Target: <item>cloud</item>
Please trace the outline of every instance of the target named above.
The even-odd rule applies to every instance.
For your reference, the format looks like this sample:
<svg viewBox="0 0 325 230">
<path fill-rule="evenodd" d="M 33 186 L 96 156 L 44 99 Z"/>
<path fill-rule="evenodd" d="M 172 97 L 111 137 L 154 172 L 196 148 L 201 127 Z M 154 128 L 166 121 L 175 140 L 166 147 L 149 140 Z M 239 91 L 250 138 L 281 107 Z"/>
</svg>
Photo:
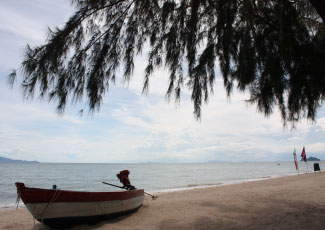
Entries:
<svg viewBox="0 0 325 230">
<path fill-rule="evenodd" d="M 256 160 L 266 160 L 272 158 L 281 157 L 280 155 L 287 154 L 289 159 L 295 146 L 300 146 L 302 142 L 315 126 L 305 121 L 300 122 L 295 129 L 291 130 L 290 128 L 284 129 L 281 120 L 280 113 L 276 111 L 269 118 L 265 118 L 263 114 L 257 113 L 254 106 L 247 106 L 244 102 L 248 95 L 235 92 L 230 103 L 227 101 L 226 94 L 222 86 L 218 85 L 215 96 L 212 96 L 209 104 L 203 107 L 203 114 L 201 122 L 196 122 L 192 113 L 193 107 L 191 100 L 182 100 L 180 105 L 175 108 L 175 105 L 166 103 L 161 95 L 160 100 L 144 97 L 128 108 L 114 113 L 116 119 L 125 124 L 131 125 L 135 128 L 146 130 L 151 142 L 150 146 L 161 146 L 161 156 L 172 158 L 178 156 L 187 155 L 186 160 L 191 158 L 200 159 L 204 159 L 216 157 L 212 152 L 218 153 L 225 156 L 224 160 L 234 159 L 243 160 L 247 159 Z M 185 153 L 190 153 L 190 157 Z"/>
<path fill-rule="evenodd" d="M 136 59 L 134 75 L 128 85 L 120 81 L 108 92 L 100 112 L 90 116 L 79 117 L 75 108 L 79 106 L 69 106 L 64 116 L 58 116 L 55 110 L 55 105 L 37 101 L 22 102 L 20 94 L 16 89 L 9 91 L 5 85 L 0 86 L 0 119 L 4 122 L 0 122 L 0 155 L 27 160 L 39 160 L 45 162 L 149 162 L 153 161 L 166 162 L 203 162 L 213 160 L 248 161 L 263 160 L 291 160 L 293 149 L 305 145 L 308 152 L 316 152 L 325 157 L 324 147 L 325 127 L 324 107 L 320 111 L 316 125 L 302 120 L 294 130 L 283 129 L 281 117 L 277 110 L 268 118 L 257 112 L 255 106 L 248 106 L 245 102 L 249 95 L 234 91 L 230 99 L 226 96 L 221 77 L 217 77 L 214 90 L 214 95 L 210 96 L 209 103 L 202 106 L 202 121 L 197 121 L 193 114 L 193 104 L 190 98 L 191 93 L 185 86 L 179 104 L 165 102 L 165 93 L 168 87 L 169 73 L 163 68 L 157 71 L 151 78 L 148 96 L 142 96 L 143 76 L 147 58 L 145 54 Z M 10 68 L 21 62 L 21 50 L 26 43 L 37 44 L 44 40 L 47 25 L 62 25 L 72 11 L 66 0 L 49 1 L 39 0 L 28 1 L 2 0 L 0 4 L 0 47 L 2 51 L 0 61 L 1 85 L 5 82 L 4 77 Z"/>
<path fill-rule="evenodd" d="M 323 152 L 324 152 L 325 148 L 325 143 L 323 142 L 318 142 L 310 144 L 308 146 L 308 151 L 313 152 L 318 152 L 316 153 Z"/>
<path fill-rule="evenodd" d="M 19 64 L 22 60 L 23 56 L 23 51 L 28 43 L 32 46 L 39 45 L 45 41 L 48 30 L 47 28 L 62 25 L 73 11 L 69 1 L 63 0 L 50 1 L 38 0 L 29 1 L 11 0 L 1 0 L 0 3 L 0 48 L 1 52 L 0 57 L 0 70 L 4 70 L 7 72 L 14 68 L 19 68 Z"/>
<path fill-rule="evenodd" d="M 37 21 L 31 20 L 27 17 L 18 13 L 7 8 L 0 8 L 0 20 L 4 23 L 1 23 L 0 28 L 2 34 L 6 34 L 4 33 L 15 35 L 16 37 L 20 37 L 26 40 L 33 41 L 38 41 L 38 42 L 42 41 L 44 36 L 44 32 L 40 32 L 45 29 L 43 27 L 42 29 L 40 25 Z M 11 20 L 14 18 L 16 20 Z"/>
<path fill-rule="evenodd" d="M 317 123 L 316 123 L 319 127 L 320 125 L 320 127 L 322 130 L 323 132 L 325 129 L 325 117 L 322 117 L 317 119 Z"/>
<path fill-rule="evenodd" d="M 45 36 L 45 32 L 47 32 L 47 28 L 50 27 L 62 25 L 67 18 L 72 12 L 72 8 L 67 1 L 62 0 L 50 1 L 28 1 L 6 0 L 2 0 L 0 7 L 0 19 L 2 23 L 0 25 L 0 30 L 2 30 L 2 33 L 10 33 L 15 34 L 19 37 L 23 39 L 34 43 L 38 43 L 44 41 Z"/>
<path fill-rule="evenodd" d="M 15 101 L 14 103 L 7 103 L 3 101 L 0 101 L 0 107 L 6 108 L 0 115 L 0 119 L 4 121 L 9 121 L 13 123 L 33 122 L 37 123 L 44 122 L 63 121 L 68 123 L 79 124 L 84 124 L 85 120 L 80 117 L 67 114 L 63 116 L 59 116 L 58 114 L 54 112 L 53 105 L 41 104 L 36 103 L 38 102 L 34 102 L 24 103 Z"/>
</svg>

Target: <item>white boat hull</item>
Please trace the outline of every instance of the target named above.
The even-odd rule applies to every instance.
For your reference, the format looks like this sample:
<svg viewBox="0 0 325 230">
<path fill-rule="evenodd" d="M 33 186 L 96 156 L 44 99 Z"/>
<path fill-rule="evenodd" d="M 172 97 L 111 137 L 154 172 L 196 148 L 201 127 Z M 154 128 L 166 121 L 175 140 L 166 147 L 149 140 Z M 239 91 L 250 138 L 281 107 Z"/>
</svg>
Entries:
<svg viewBox="0 0 325 230">
<path fill-rule="evenodd" d="M 29 203 L 25 205 L 35 219 L 42 221 L 44 219 L 56 218 L 73 217 L 81 217 L 100 216 L 126 212 L 139 208 L 142 204 L 145 196 L 141 196 L 127 200 L 117 201 L 91 202 L 59 203 L 45 204 L 47 203 Z"/>
<path fill-rule="evenodd" d="M 22 183 L 18 182 L 16 184 L 18 194 L 33 217 L 43 223 L 50 226 L 67 226 L 83 223 L 91 223 L 134 211 L 141 207 L 144 200 L 144 190 L 142 189 L 131 190 L 115 192 L 91 192 L 75 191 L 52 189 L 45 189 L 24 187 L 26 186 Z"/>
</svg>

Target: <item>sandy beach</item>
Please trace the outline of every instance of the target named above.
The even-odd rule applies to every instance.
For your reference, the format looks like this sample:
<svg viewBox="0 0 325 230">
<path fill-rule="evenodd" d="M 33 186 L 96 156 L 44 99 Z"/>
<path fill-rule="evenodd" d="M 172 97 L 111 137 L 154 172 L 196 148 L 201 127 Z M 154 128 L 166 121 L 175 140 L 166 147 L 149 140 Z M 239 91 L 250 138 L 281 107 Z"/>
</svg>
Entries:
<svg viewBox="0 0 325 230">
<path fill-rule="evenodd" d="M 325 173 L 313 173 L 262 180 L 222 186 L 197 189 L 158 194 L 160 198 L 156 200 L 146 197 L 143 207 L 136 212 L 116 219 L 101 222 L 95 225 L 85 225 L 77 226 L 70 229 L 96 229 L 100 230 L 125 229 L 214 229 L 311 229 L 319 230 L 325 229 Z M 24 207 L 17 210 L 0 210 L 0 229 L 13 229 L 32 230 L 49 229 L 34 219 Z"/>
</svg>

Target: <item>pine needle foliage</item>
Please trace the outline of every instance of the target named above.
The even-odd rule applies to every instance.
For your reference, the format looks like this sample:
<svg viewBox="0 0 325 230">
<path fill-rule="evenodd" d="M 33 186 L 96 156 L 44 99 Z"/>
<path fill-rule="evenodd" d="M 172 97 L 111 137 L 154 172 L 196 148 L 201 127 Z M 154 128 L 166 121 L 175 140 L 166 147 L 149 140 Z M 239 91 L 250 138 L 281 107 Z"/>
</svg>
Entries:
<svg viewBox="0 0 325 230">
<path fill-rule="evenodd" d="M 234 87 L 241 91 L 249 92 L 249 103 L 256 104 L 258 110 L 268 116 L 273 112 L 276 106 L 280 109 L 284 123 L 299 121 L 303 116 L 314 121 L 318 108 L 323 104 L 325 92 L 325 55 L 324 24 L 318 10 L 307 0 L 271 0 L 267 1 L 245 0 L 72 0 L 77 10 L 63 27 L 50 31 L 47 42 L 39 47 L 27 47 L 21 70 L 23 78 L 22 83 L 25 97 L 32 97 L 37 87 L 42 99 L 57 100 L 57 110 L 63 113 L 68 100 L 77 101 L 87 97 L 91 111 L 99 109 L 103 101 L 103 97 L 118 76 L 122 76 L 125 81 L 129 81 L 133 73 L 135 57 L 141 54 L 145 47 L 149 47 L 147 65 L 145 69 L 143 91 L 147 92 L 149 88 L 150 78 L 158 67 L 166 67 L 169 71 L 169 85 L 166 95 L 167 99 L 174 97 L 179 100 L 183 86 L 191 89 L 195 116 L 200 119 L 202 103 L 206 102 L 213 91 L 217 69 L 220 68 L 229 97 Z M 10 82 L 14 82 L 15 70 L 10 76 Z M 125 71 L 121 74 L 117 71 L 121 69 Z"/>
</svg>

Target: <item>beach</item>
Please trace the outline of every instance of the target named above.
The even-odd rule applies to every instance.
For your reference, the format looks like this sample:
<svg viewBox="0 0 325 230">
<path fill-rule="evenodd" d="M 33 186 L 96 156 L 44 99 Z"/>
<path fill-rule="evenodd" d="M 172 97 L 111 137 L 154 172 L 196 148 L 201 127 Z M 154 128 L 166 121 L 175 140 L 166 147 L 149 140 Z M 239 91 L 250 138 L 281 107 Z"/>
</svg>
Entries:
<svg viewBox="0 0 325 230">
<path fill-rule="evenodd" d="M 93 225 L 84 225 L 76 226 L 70 229 L 99 229 L 103 230 L 120 229 L 222 229 L 313 229 L 317 230 L 324 229 L 325 223 L 325 173 L 310 173 L 276 178 L 259 180 L 228 185 L 162 193 L 158 193 L 159 199 L 153 200 L 147 196 L 142 206 L 137 212 Z M 30 230 L 49 229 L 33 219 L 29 212 L 24 207 L 16 210 L 0 210 L 0 229 L 15 229 Z"/>
</svg>

